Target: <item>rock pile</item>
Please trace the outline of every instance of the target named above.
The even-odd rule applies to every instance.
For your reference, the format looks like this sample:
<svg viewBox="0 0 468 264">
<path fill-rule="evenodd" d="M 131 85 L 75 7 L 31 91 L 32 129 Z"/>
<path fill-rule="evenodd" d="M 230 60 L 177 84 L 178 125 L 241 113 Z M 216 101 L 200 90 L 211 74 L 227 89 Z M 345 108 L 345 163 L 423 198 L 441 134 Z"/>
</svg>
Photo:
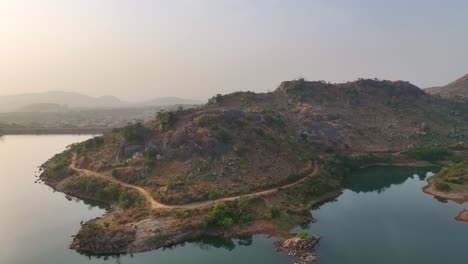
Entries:
<svg viewBox="0 0 468 264">
<path fill-rule="evenodd" d="M 314 251 L 315 246 L 319 243 L 320 237 L 318 236 L 310 236 L 304 239 L 298 237 L 294 237 L 283 241 L 279 241 L 275 244 L 278 251 L 282 251 L 286 252 L 290 256 L 295 257 L 300 259 L 300 262 L 294 262 L 300 264 L 304 264 L 313 262 L 317 260 L 317 257 Z"/>
</svg>

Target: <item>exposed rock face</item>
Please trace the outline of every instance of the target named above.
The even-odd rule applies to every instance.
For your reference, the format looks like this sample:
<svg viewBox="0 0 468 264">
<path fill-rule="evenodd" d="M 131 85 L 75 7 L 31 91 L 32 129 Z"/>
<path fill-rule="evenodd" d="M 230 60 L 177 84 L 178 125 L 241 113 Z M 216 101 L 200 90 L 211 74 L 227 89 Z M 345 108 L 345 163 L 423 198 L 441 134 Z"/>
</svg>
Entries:
<svg viewBox="0 0 468 264">
<path fill-rule="evenodd" d="M 317 260 L 317 258 L 314 252 L 314 248 L 318 243 L 321 237 L 317 236 L 309 236 L 308 238 L 302 239 L 298 237 L 294 237 L 286 240 L 282 242 L 280 241 L 276 243 L 277 250 L 282 250 L 286 252 L 290 256 L 296 257 L 303 261 L 299 263 L 308 263 L 313 262 Z"/>
<path fill-rule="evenodd" d="M 96 229 L 92 223 L 90 224 L 86 224 L 75 237 L 70 247 L 80 252 L 96 254 L 114 254 L 127 253 L 129 244 L 131 244 L 135 239 L 135 231 L 131 227 L 107 230 L 100 229 Z"/>
</svg>

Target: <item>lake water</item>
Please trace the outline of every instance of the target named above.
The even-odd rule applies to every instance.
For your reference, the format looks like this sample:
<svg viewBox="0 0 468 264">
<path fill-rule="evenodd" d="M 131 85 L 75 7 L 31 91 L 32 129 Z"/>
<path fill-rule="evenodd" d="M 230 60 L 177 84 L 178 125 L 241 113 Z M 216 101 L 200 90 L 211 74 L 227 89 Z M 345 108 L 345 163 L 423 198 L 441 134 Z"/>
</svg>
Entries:
<svg viewBox="0 0 468 264">
<path fill-rule="evenodd" d="M 84 264 L 107 263 L 131 263 L 140 264 L 169 263 L 173 264 L 184 263 L 221 263 L 225 264 L 246 263 L 291 263 L 291 259 L 285 255 L 274 251 L 273 245 L 274 239 L 263 236 L 255 236 L 249 239 L 226 241 L 207 239 L 194 243 L 188 243 L 168 249 L 154 251 L 138 254 L 114 257 L 89 258 L 68 249 L 72 236 L 79 230 L 80 222 L 102 215 L 105 211 L 96 207 L 89 206 L 80 201 L 67 199 L 64 194 L 55 192 L 50 188 L 42 184 L 35 184 L 37 167 L 55 154 L 61 152 L 69 144 L 86 140 L 92 136 L 60 135 L 49 136 L 8 136 L 0 137 L 0 207 L 2 211 L 0 218 L 0 264 Z"/>
<path fill-rule="evenodd" d="M 273 239 L 262 236 L 255 236 L 249 239 L 226 241 L 208 239 L 167 249 L 117 257 L 89 258 L 67 249 L 72 237 L 79 229 L 79 223 L 103 214 L 104 210 L 67 197 L 63 194 L 55 192 L 45 185 L 34 183 L 37 167 L 56 153 L 60 152 L 69 144 L 85 140 L 92 136 L 55 135 L 51 136 L 5 136 L 0 138 L 0 204 L 2 211 L 0 218 L 0 264 L 56 264 L 133 263 L 137 264 L 162 263 L 180 264 L 185 263 L 256 263 L 289 264 L 293 261 L 283 254 L 273 251 Z M 422 192 L 425 172 L 406 169 L 384 168 L 371 168 L 349 176 L 346 184 L 348 189 L 333 202 L 328 202 L 311 212 L 319 221 L 306 227 L 310 233 L 321 235 L 322 240 L 318 248 L 319 264 L 367 263 L 465 263 L 468 258 L 468 224 L 456 222 L 452 218 L 464 207 L 450 202 L 443 203 Z M 422 176 L 412 177 L 415 172 Z"/>
</svg>

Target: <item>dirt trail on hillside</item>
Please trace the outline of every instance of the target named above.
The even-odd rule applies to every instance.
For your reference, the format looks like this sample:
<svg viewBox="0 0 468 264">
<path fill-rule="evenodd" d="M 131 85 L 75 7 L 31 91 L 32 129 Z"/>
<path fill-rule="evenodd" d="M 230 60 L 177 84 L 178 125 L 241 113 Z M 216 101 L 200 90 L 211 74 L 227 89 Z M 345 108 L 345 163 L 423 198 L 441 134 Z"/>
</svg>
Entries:
<svg viewBox="0 0 468 264">
<path fill-rule="evenodd" d="M 311 165 L 303 171 L 307 175 L 299 180 L 290 184 L 266 190 L 253 193 L 230 197 L 220 198 L 220 199 L 198 202 L 181 205 L 169 205 L 163 204 L 155 200 L 150 191 L 142 187 L 137 186 L 123 182 L 117 179 L 112 176 L 110 171 L 100 173 L 89 170 L 76 167 L 76 155 L 74 155 L 72 163 L 70 164 L 70 168 L 74 170 L 87 176 L 96 177 L 120 184 L 125 187 L 134 189 L 138 191 L 143 195 L 150 205 L 152 209 L 159 209 L 163 208 L 168 209 L 195 209 L 235 200 L 241 198 L 249 198 L 262 196 L 274 193 L 280 189 L 284 189 L 292 187 L 304 181 L 309 177 L 311 173 L 315 175 L 318 171 L 318 165 L 316 160 L 313 166 Z"/>
</svg>

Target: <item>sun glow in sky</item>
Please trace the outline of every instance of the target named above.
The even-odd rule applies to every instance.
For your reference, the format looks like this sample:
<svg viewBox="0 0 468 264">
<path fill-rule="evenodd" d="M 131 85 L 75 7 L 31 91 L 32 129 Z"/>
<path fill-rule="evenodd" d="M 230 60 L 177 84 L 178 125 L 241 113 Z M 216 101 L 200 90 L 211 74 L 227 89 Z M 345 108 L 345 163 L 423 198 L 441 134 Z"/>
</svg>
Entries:
<svg viewBox="0 0 468 264">
<path fill-rule="evenodd" d="M 149 0 L 0 0 L 0 95 L 51 90 L 75 91 L 93 95 L 111 94 L 130 100 L 163 96 L 205 98 L 214 94 L 242 90 L 265 91 L 274 89 L 281 81 L 303 76 L 308 79 L 338 82 L 364 77 L 408 80 L 422 87 L 444 84 L 468 73 L 468 15 L 468 2 L 459 0 L 447 1 L 425 0 L 406 1 L 360 0 L 353 1 L 299 0 L 292 1 L 268 0 L 169 0 L 165 1 Z"/>
</svg>

